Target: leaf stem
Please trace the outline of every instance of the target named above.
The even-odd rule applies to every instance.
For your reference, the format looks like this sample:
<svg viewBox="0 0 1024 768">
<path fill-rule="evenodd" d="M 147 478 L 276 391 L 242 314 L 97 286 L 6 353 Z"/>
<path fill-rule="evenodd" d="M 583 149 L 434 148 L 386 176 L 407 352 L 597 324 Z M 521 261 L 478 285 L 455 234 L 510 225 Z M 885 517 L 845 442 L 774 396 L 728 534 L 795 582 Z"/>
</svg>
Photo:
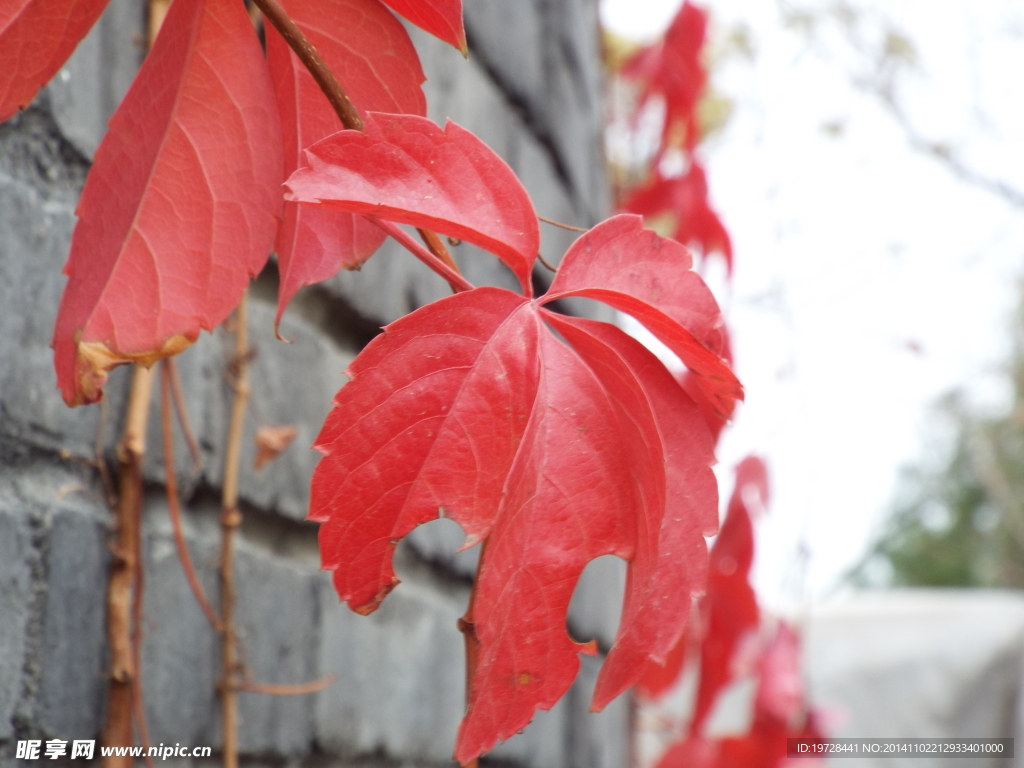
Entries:
<svg viewBox="0 0 1024 768">
<path fill-rule="evenodd" d="M 118 496 L 115 513 L 116 539 L 112 546 L 113 562 L 107 592 L 107 629 L 110 652 L 110 678 L 107 700 L 107 714 L 101 742 L 104 746 L 126 746 L 133 743 L 133 715 L 137 690 L 133 682 L 137 672 L 132 635 L 135 624 L 132 617 L 133 593 L 139 589 L 142 491 L 142 461 L 145 451 L 146 433 L 152 384 L 152 370 L 136 365 L 133 370 L 125 428 L 117 450 L 119 459 Z M 104 768 L 131 768 L 132 758 L 122 756 L 103 757 Z"/>
<path fill-rule="evenodd" d="M 232 366 L 235 377 L 232 383 L 233 399 L 226 452 L 223 484 L 221 521 L 222 531 L 220 562 L 221 592 L 222 670 L 221 690 L 224 768 L 238 768 L 237 717 L 237 674 L 239 667 L 237 640 L 234 624 L 235 590 L 233 555 L 234 537 L 243 517 L 237 507 L 242 437 L 249 391 L 248 376 L 247 303 L 248 289 L 245 290 L 234 314 L 235 353 Z"/>
<path fill-rule="evenodd" d="M 439 258 L 418 243 L 395 223 L 369 216 L 365 217 L 374 223 L 402 245 L 427 266 L 446 280 L 455 292 L 472 290 L 476 287 L 467 281 L 460 273 L 452 269 Z"/>
<path fill-rule="evenodd" d="M 313 77 L 334 109 L 345 128 L 363 131 L 363 122 L 347 94 L 324 60 L 299 27 L 288 15 L 276 0 L 252 0 L 264 16 L 281 35 Z"/>
<path fill-rule="evenodd" d="M 438 235 L 432 231 L 421 228 L 416 229 L 430 252 L 457 273 L 461 274 L 460 269 Z"/>
<path fill-rule="evenodd" d="M 475 627 L 474 611 L 477 588 L 479 582 L 480 572 L 486 552 L 488 539 L 484 539 L 481 546 L 480 557 L 473 583 L 466 613 L 457 622 L 457 627 L 464 636 L 466 659 L 465 697 L 467 713 L 472 703 L 472 687 L 478 664 L 480 644 Z M 478 768 L 479 757 L 475 757 L 461 767 L 463 768 Z"/>
</svg>

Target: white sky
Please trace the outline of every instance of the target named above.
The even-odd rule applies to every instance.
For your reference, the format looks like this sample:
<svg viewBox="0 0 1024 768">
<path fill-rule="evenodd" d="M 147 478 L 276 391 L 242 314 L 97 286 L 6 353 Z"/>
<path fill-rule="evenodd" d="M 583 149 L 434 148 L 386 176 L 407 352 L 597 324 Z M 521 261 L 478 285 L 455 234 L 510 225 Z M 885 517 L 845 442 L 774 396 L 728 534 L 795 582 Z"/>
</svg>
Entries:
<svg viewBox="0 0 1024 768">
<path fill-rule="evenodd" d="M 733 330 L 738 372 L 747 389 L 747 401 L 722 442 L 718 457 L 726 470 L 751 451 L 768 457 L 775 491 L 770 515 L 759 523 L 755 581 L 765 604 L 778 610 L 797 607 L 800 579 L 794 563 L 802 541 L 811 555 L 804 586 L 811 597 L 822 598 L 865 550 L 889 510 L 900 466 L 928 452 L 929 407 L 946 391 L 963 385 L 978 403 L 996 410 L 1008 401 L 1008 387 L 1000 373 L 1009 349 L 1009 328 L 1018 278 L 1024 274 L 1024 211 L 957 179 L 938 162 L 911 149 L 904 131 L 875 95 L 857 84 L 874 71 L 871 50 L 878 50 L 888 28 L 898 30 L 913 43 L 917 60 L 899 79 L 898 98 L 921 136 L 949 144 L 970 167 L 1024 188 L 1024 4 L 1003 0 L 934 2 L 930 0 L 849 1 L 858 17 L 846 26 L 833 11 L 838 2 L 741 0 L 705 0 L 712 14 L 711 41 L 720 52 L 730 33 L 745 28 L 754 56 L 721 55 L 713 75 L 714 87 L 735 104 L 728 127 L 702 147 L 713 202 L 735 240 L 736 268 L 732 289 L 717 291 Z M 610 30 L 635 38 L 650 38 L 662 30 L 680 3 L 675 0 L 602 0 L 602 17 Z M 811 11 L 813 33 L 783 19 L 796 8 Z"/>
</svg>

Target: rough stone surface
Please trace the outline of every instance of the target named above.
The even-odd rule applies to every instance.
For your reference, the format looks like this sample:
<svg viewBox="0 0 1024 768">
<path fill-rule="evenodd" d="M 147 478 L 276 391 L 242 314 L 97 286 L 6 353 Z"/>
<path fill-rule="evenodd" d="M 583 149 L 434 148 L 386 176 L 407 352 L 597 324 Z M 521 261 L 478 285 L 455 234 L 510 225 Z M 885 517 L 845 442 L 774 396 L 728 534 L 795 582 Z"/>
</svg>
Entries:
<svg viewBox="0 0 1024 768">
<path fill-rule="evenodd" d="M 3 531 L 0 562 L 3 627 L 0 631 L 0 723 L 0 739 L 22 732 L 49 734 L 76 734 L 68 738 L 84 738 L 97 731 L 102 703 L 104 641 L 103 626 L 103 591 L 96 586 L 104 582 L 107 566 L 104 526 L 108 514 L 92 480 L 76 468 L 31 457 L 7 456 L 0 474 L 0 527 Z"/>
<path fill-rule="evenodd" d="M 545 148 L 549 158 L 570 191 L 570 195 L 591 217 L 602 218 L 609 203 L 602 150 L 601 72 L 593 63 L 600 60 L 597 4 L 588 0 L 525 0 L 514 4 L 499 0 L 476 0 L 466 4 L 466 24 L 472 56 L 479 60 Z"/>
<path fill-rule="evenodd" d="M 239 737 L 244 765 L 383 768 L 447 766 L 464 706 L 464 644 L 455 624 L 466 605 L 479 548 L 455 555 L 463 533 L 448 520 L 425 525 L 400 546 L 396 567 L 404 583 L 368 618 L 340 605 L 327 574 L 319 571 L 315 526 L 304 521 L 315 454 L 310 448 L 353 356 L 388 322 L 449 292 L 447 285 L 398 248 L 387 246 L 358 273 L 347 273 L 297 295 L 280 329 L 290 345 L 272 336 L 277 276 L 272 262 L 251 290 L 249 332 L 257 353 L 250 363 L 252 398 L 243 445 L 240 498 L 244 519 L 236 545 L 237 622 L 247 674 L 257 684 L 295 684 L 337 674 L 339 679 L 319 694 L 283 697 L 241 692 Z M 110 565 L 111 515 L 94 465 L 97 449 L 111 468 L 123 422 L 129 370 L 112 372 L 105 405 L 67 410 L 55 386 L 50 343 L 78 195 L 108 120 L 140 64 L 144 6 L 136 0 L 113 0 L 102 19 L 31 108 L 0 126 L 0 386 L 0 766 L 12 765 L 17 738 L 96 738 L 102 726 L 106 687 L 105 581 Z M 456 120 L 493 146 L 522 178 L 542 215 L 578 225 L 594 223 L 608 208 L 600 146 L 599 67 L 592 0 L 524 0 L 513 13 L 492 0 L 477 0 L 469 6 L 472 61 L 416 30 L 412 33 L 424 61 L 431 118 Z M 145 573 L 142 661 L 148 727 L 152 743 L 219 746 L 221 740 L 217 686 L 221 673 L 219 638 L 192 596 L 174 544 L 164 491 L 166 481 L 158 388 L 151 403 L 143 532 Z M 219 500 L 231 391 L 227 376 L 234 355 L 230 333 L 206 334 L 176 360 L 187 410 L 200 447 L 201 467 L 195 467 L 180 427 L 173 426 L 176 477 L 182 494 L 184 535 L 203 590 L 218 605 Z M 488 756 L 482 765 L 551 768 L 623 765 L 629 720 L 624 702 L 599 715 L 585 714 L 599 659 L 585 659 L 580 679 L 566 698 Z M 573 602 L 568 629 L 580 640 L 595 636 L 605 650 L 614 638 L 623 579 L 621 563 L 611 559 L 587 568 Z M 492 256 L 463 243 L 451 249 L 471 282 L 516 288 L 510 273 Z M 292 446 L 260 473 L 253 468 L 257 427 L 290 423 L 300 432 Z M 542 224 L 542 253 L 556 263 L 577 235 Z M 206 768 L 217 762 L 214 758 L 167 760 L 168 765 Z M 610 312 L 579 305 L 572 310 L 610 317 Z M 534 279 L 541 290 L 551 277 L 539 268 Z"/>
<path fill-rule="evenodd" d="M 104 594 L 95 586 L 104 582 L 108 568 L 109 552 L 106 546 L 106 509 L 93 490 L 73 481 L 54 487 L 51 477 L 40 478 L 39 491 L 51 497 L 39 501 L 54 505 L 49 517 L 45 553 L 48 586 L 42 626 L 42 652 L 39 724 L 44 731 L 60 738 L 73 739 L 91 738 L 99 727 L 104 698 L 105 614 Z"/>
<path fill-rule="evenodd" d="M 16 498 L 12 498 L 7 487 L 0 490 L 0 616 L 4 617 L 0 624 L 0 739 L 10 738 L 14 732 L 11 721 L 17 704 L 21 686 L 25 648 L 26 630 L 31 592 L 31 575 L 27 560 L 30 538 L 26 523 L 19 511 L 20 504 Z"/>
<path fill-rule="evenodd" d="M 251 404 L 242 443 L 240 496 L 250 504 L 301 520 L 305 517 L 308 499 L 309 479 L 319 455 L 310 449 L 335 395 L 346 380 L 341 374 L 355 354 L 341 349 L 302 318 L 293 316 L 282 321 L 281 332 L 293 342 L 286 344 L 273 338 L 274 306 L 257 299 L 250 302 L 250 336 L 255 353 L 249 368 Z M 179 479 L 187 489 L 203 484 L 219 488 L 223 474 L 223 462 L 231 405 L 229 369 L 234 356 L 233 337 L 222 329 L 212 334 L 203 334 L 197 343 L 176 358 L 189 417 L 202 450 L 203 468 L 197 473 L 180 432 L 176 427 L 175 453 Z M 260 471 L 254 469 L 256 451 L 255 432 L 262 425 L 294 425 L 299 432 L 293 443 L 278 459 Z M 155 447 L 147 458 L 145 475 L 161 482 L 165 475 L 162 445 Z M 150 417 L 152 424 L 160 424 L 159 394 L 155 392 Z"/>
</svg>

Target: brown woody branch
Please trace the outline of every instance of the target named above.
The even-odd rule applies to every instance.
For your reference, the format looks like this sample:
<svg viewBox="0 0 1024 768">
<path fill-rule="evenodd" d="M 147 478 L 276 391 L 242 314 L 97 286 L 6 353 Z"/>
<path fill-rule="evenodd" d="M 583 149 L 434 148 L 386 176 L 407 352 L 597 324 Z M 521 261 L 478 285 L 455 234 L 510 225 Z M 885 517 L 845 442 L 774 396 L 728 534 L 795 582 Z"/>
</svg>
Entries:
<svg viewBox="0 0 1024 768">
<path fill-rule="evenodd" d="M 464 636 L 466 659 L 465 697 L 467 712 L 472 703 L 472 687 L 478 664 L 480 645 L 475 626 L 474 612 L 477 587 L 479 582 L 480 568 L 483 563 L 486 552 L 488 540 L 486 538 L 481 546 L 480 557 L 473 583 L 466 614 L 457 621 L 457 627 Z M 479 758 L 474 758 L 465 764 L 461 768 L 478 768 Z"/>
<path fill-rule="evenodd" d="M 221 515 L 222 537 L 220 561 L 221 593 L 222 663 L 221 699 L 222 703 L 223 751 L 225 768 L 238 768 L 237 717 L 237 680 L 240 667 L 234 617 L 236 599 L 233 560 L 235 534 L 243 519 L 238 508 L 238 485 L 244 422 L 249 395 L 248 372 L 247 289 L 243 294 L 234 314 L 235 355 L 231 367 L 235 377 L 232 383 L 233 399 L 225 461 Z"/>
<path fill-rule="evenodd" d="M 276 0 L 252 0 L 264 16 L 277 30 L 313 77 L 331 104 L 345 128 L 363 131 L 363 121 L 346 93 L 319 53 L 298 26 L 288 15 Z"/>
<path fill-rule="evenodd" d="M 115 513 L 116 539 L 112 546 L 113 562 L 107 592 L 107 630 L 110 653 L 110 676 L 107 699 L 107 712 L 101 742 L 105 746 L 126 746 L 133 743 L 133 717 L 136 695 L 140 692 L 134 681 L 138 672 L 136 647 L 133 643 L 133 629 L 137 629 L 133 619 L 133 596 L 139 592 L 142 490 L 142 462 L 145 450 L 146 432 L 152 383 L 152 371 L 139 366 L 134 366 L 124 431 L 118 448 L 119 468 L 118 482 L 119 492 Z M 104 768 L 131 768 L 132 757 L 107 756 L 103 758 Z"/>
</svg>

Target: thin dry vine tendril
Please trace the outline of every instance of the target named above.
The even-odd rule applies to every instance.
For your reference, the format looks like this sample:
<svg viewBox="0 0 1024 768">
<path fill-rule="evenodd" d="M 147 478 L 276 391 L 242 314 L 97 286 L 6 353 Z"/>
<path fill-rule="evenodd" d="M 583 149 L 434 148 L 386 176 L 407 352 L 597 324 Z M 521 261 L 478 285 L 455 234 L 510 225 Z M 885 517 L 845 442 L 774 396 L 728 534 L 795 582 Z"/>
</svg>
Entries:
<svg viewBox="0 0 1024 768">
<path fill-rule="evenodd" d="M 558 221 L 539 215 L 536 217 L 541 221 L 554 226 L 564 229 L 583 233 L 589 231 L 588 229 L 562 223 Z"/>
<path fill-rule="evenodd" d="M 202 457 L 200 448 L 190 421 L 185 403 L 175 357 L 168 357 L 162 362 L 168 367 L 170 388 L 175 412 L 193 460 L 193 467 L 198 473 L 202 468 Z"/>
<path fill-rule="evenodd" d="M 254 4 L 281 35 L 312 76 L 334 109 L 345 129 L 364 131 L 364 124 L 348 95 L 319 53 L 298 26 L 275 0 L 253 0 Z M 436 233 L 419 227 L 418 231 L 432 254 L 452 271 L 461 274 L 458 267 Z"/>
<path fill-rule="evenodd" d="M 171 392 L 173 388 L 173 370 L 170 364 L 173 360 L 169 358 L 161 361 L 161 409 L 167 502 L 173 535 L 179 558 L 188 583 L 197 602 L 215 631 L 221 632 L 221 623 L 207 598 L 195 571 L 185 540 L 182 526 L 180 502 L 177 490 L 171 412 Z"/>
<path fill-rule="evenodd" d="M 316 680 L 297 684 L 265 684 L 246 680 L 236 683 L 236 689 L 242 691 L 279 696 L 305 695 L 322 691 L 338 680 L 336 672 Z"/>
</svg>

